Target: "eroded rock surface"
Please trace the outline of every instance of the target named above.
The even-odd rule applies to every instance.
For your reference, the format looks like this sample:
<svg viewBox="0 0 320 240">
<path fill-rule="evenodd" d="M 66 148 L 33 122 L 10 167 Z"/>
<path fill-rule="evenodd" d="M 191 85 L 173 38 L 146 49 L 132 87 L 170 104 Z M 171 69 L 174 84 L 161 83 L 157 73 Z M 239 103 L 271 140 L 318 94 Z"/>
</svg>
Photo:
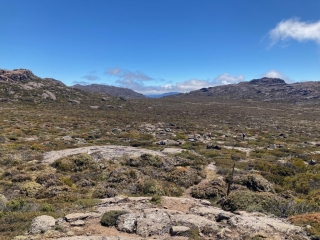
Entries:
<svg viewBox="0 0 320 240">
<path fill-rule="evenodd" d="M 154 204 L 150 202 L 150 197 L 116 197 L 104 199 L 95 207 L 94 212 L 84 213 L 71 213 L 62 218 L 54 220 L 51 216 L 43 216 L 35 218 L 29 232 L 33 234 L 15 239 L 48 239 L 75 240 L 90 239 L 95 240 L 118 239 L 122 240 L 137 239 L 187 239 L 193 234 L 198 233 L 201 239 L 238 239 L 251 238 L 261 236 L 265 239 L 295 239 L 299 240 L 308 239 L 302 228 L 293 225 L 283 219 L 269 217 L 260 213 L 250 213 L 242 211 L 232 213 L 210 205 L 210 202 L 203 200 L 187 198 L 162 197 L 161 204 Z M 103 227 L 100 223 L 101 216 L 106 212 L 116 210 L 124 210 L 128 213 L 118 216 L 115 227 Z M 50 230 L 54 225 L 63 227 L 64 231 Z M 37 233 L 41 235 L 34 235 Z"/>
</svg>

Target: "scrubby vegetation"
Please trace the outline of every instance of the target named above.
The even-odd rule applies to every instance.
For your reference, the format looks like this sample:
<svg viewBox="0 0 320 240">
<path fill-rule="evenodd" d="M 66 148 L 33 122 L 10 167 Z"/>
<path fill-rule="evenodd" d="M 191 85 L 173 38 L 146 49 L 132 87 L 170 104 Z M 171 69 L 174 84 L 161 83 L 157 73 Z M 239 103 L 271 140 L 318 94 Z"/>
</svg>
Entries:
<svg viewBox="0 0 320 240">
<path fill-rule="evenodd" d="M 62 217 L 66 212 L 88 210 L 101 198 L 111 197 L 121 194 L 131 196 L 152 196 L 153 202 L 158 203 L 161 196 L 181 196 L 189 190 L 192 197 L 208 199 L 217 205 L 231 211 L 240 210 L 257 211 L 281 217 L 287 217 L 294 222 L 303 226 L 310 225 L 309 232 L 313 235 L 319 235 L 319 223 L 314 214 L 320 210 L 319 186 L 320 188 L 319 116 L 318 105 L 303 107 L 293 104 L 288 104 L 247 101 L 228 101 L 212 102 L 208 97 L 195 99 L 185 98 L 146 99 L 128 100 L 108 97 L 101 102 L 101 95 L 91 98 L 80 91 L 76 90 L 70 93 L 64 92 L 66 99 L 74 97 L 82 98 L 80 104 L 64 101 L 26 101 L 24 95 L 22 100 L 1 103 L 0 114 L 0 224 L 0 234 L 8 239 L 26 230 L 33 217 L 44 214 Z M 43 154 L 48 151 L 106 144 L 129 146 L 136 146 L 159 151 L 170 146 L 184 150 L 182 152 L 156 156 L 148 154 L 137 156 L 116 155 L 112 157 L 97 153 L 86 153 L 63 157 L 54 161 L 51 165 L 43 163 Z M 216 170 L 208 180 L 206 166 L 214 161 Z M 236 164 L 229 197 L 226 191 L 231 178 L 233 164 Z M 246 132 L 247 137 L 242 139 L 241 132 Z"/>
</svg>

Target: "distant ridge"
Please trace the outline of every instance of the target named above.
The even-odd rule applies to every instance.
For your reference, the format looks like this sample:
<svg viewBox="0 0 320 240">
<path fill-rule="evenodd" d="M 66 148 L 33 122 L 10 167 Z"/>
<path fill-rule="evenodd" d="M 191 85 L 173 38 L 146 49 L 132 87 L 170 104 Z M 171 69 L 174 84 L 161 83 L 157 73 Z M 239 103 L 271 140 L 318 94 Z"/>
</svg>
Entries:
<svg viewBox="0 0 320 240">
<path fill-rule="evenodd" d="M 99 84 L 83 85 L 77 84 L 71 87 L 93 93 L 101 93 L 117 97 L 120 97 L 128 99 L 142 98 L 146 98 L 147 97 L 142 94 L 138 93 L 130 89 L 126 88 L 122 88 L 113 86 Z"/>
<path fill-rule="evenodd" d="M 260 79 L 254 79 L 248 82 L 241 82 L 237 84 L 224 85 L 220 86 L 205 88 L 189 92 L 190 93 L 180 94 L 172 97 L 178 97 L 186 98 L 190 97 L 194 98 L 199 97 L 209 97 L 216 100 L 246 100 L 263 101 L 278 102 L 276 101 L 285 102 L 293 102 L 320 101 L 320 82 L 303 82 L 288 84 L 282 79 L 276 78 L 269 78 L 265 77 Z"/>
<path fill-rule="evenodd" d="M 146 95 L 147 97 L 152 98 L 160 98 L 164 97 L 169 96 L 180 94 L 180 92 L 167 92 L 169 93 L 158 94 L 154 94 Z"/>
</svg>

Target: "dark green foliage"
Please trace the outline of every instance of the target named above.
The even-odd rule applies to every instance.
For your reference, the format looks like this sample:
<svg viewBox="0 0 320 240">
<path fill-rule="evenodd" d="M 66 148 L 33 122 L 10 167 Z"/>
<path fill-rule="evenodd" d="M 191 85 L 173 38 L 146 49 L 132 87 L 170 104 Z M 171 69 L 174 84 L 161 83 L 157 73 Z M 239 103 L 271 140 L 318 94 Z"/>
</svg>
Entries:
<svg viewBox="0 0 320 240">
<path fill-rule="evenodd" d="M 115 226 L 117 221 L 118 217 L 129 212 L 124 211 L 110 211 L 105 213 L 104 213 L 100 221 L 101 225 L 108 227 Z"/>
<path fill-rule="evenodd" d="M 192 188 L 191 193 L 192 197 L 199 198 L 214 200 L 216 200 L 220 198 L 220 197 L 224 197 L 226 194 L 227 186 L 225 182 L 223 180 L 219 179 L 216 179 L 206 184 L 196 186 Z"/>
<path fill-rule="evenodd" d="M 92 159 L 91 155 L 85 154 L 81 154 L 73 156 L 72 156 L 59 159 L 52 163 L 52 166 L 63 172 L 79 172 L 88 170 L 92 170 L 97 168 L 97 166 Z"/>
<path fill-rule="evenodd" d="M 231 192 L 231 193 L 222 204 L 223 209 L 229 211 L 243 210 L 250 211 L 255 211 L 264 212 L 265 202 L 267 202 L 274 198 L 274 195 L 270 193 L 256 193 L 249 191 L 245 190 L 241 190 L 239 191 L 235 191 Z"/>
</svg>

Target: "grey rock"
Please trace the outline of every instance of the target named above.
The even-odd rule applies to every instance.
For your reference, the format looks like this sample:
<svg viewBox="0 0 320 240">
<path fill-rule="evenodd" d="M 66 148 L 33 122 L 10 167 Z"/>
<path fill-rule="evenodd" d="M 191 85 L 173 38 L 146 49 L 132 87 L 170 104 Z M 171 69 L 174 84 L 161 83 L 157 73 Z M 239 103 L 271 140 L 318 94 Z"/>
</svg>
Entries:
<svg viewBox="0 0 320 240">
<path fill-rule="evenodd" d="M 65 216 L 66 221 L 69 222 L 73 222 L 79 220 L 81 220 L 89 218 L 96 218 L 101 217 L 101 213 L 91 212 L 87 212 L 89 213 L 72 213 Z"/>
<path fill-rule="evenodd" d="M 85 221 L 81 220 L 77 220 L 75 221 L 70 223 L 71 226 L 84 226 L 86 224 Z"/>
<path fill-rule="evenodd" d="M 172 226 L 170 230 L 170 234 L 173 236 L 188 236 L 190 229 L 189 227 L 181 226 Z"/>
<path fill-rule="evenodd" d="M 142 217 L 142 214 L 136 213 L 127 213 L 129 214 L 124 214 L 119 216 L 117 222 L 116 228 L 120 231 L 131 233 L 133 233 L 136 231 L 137 223 L 137 219 L 140 217 Z"/>
<path fill-rule="evenodd" d="M 188 227 L 192 228 L 193 227 L 197 227 L 201 231 L 205 228 L 213 229 L 211 230 L 213 231 L 217 231 L 218 229 L 218 223 L 214 221 L 208 219 L 204 217 L 192 214 L 179 214 L 171 216 L 172 225 L 179 225 Z"/>
<path fill-rule="evenodd" d="M 168 214 L 163 211 L 157 211 L 157 210 L 151 213 L 147 213 L 144 218 L 138 218 L 137 221 L 137 228 L 136 233 L 141 236 L 143 237 L 147 237 L 153 235 L 161 235 L 165 233 L 169 233 L 169 230 L 171 226 L 171 222 L 169 217 Z"/>
<path fill-rule="evenodd" d="M 39 216 L 35 218 L 34 218 L 31 224 L 31 226 L 29 230 L 29 234 L 33 234 L 42 233 L 47 231 L 52 228 L 51 227 L 55 226 L 55 220 L 53 217 L 46 215 L 41 215 L 43 216 Z"/>
<path fill-rule="evenodd" d="M 251 233 L 262 231 L 272 236 L 274 234 L 281 234 L 285 236 L 299 234 L 303 233 L 302 227 L 295 226 L 281 219 L 273 218 L 268 217 L 260 213 L 249 213 L 242 211 L 237 213 L 241 215 L 235 215 L 228 220 L 228 222 L 231 227 L 236 227 L 240 231 Z"/>
</svg>

